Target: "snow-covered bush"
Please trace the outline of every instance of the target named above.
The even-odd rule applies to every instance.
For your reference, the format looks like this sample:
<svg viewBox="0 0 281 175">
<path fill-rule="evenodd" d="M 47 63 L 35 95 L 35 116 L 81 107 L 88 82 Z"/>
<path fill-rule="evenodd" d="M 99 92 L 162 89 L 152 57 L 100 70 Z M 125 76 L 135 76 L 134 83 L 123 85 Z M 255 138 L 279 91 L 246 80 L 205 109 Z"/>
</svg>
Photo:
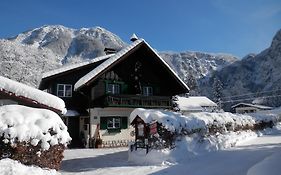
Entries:
<svg viewBox="0 0 281 175">
<path fill-rule="evenodd" d="M 43 109 L 32 108 L 24 106 L 16 105 L 8 105 L 0 107 L 0 159 L 5 158 L 9 158 L 17 160 L 24 164 L 30 165 L 31 164 L 37 165 L 41 167 L 47 167 L 53 169 L 59 169 L 63 156 L 63 152 L 66 146 L 71 140 L 67 128 L 59 116 L 55 113 L 49 110 Z"/>
<path fill-rule="evenodd" d="M 158 130 L 157 134 L 149 135 L 148 140 L 149 148 L 154 149 L 173 148 L 176 139 L 183 136 L 191 135 L 195 133 L 200 136 L 204 137 L 212 135 L 223 134 L 227 133 L 232 132 L 251 130 L 260 130 L 264 129 L 268 127 L 272 127 L 279 119 L 279 115 L 275 113 L 259 114 L 253 114 L 249 115 L 245 114 L 234 114 L 226 112 L 218 113 L 211 113 L 205 112 L 195 113 L 191 113 L 186 116 L 179 113 L 169 111 L 148 109 L 142 109 L 140 108 L 133 111 L 130 116 L 130 120 L 133 121 L 137 116 L 141 118 L 147 125 L 149 128 L 150 123 L 157 121 L 158 125 Z"/>
</svg>

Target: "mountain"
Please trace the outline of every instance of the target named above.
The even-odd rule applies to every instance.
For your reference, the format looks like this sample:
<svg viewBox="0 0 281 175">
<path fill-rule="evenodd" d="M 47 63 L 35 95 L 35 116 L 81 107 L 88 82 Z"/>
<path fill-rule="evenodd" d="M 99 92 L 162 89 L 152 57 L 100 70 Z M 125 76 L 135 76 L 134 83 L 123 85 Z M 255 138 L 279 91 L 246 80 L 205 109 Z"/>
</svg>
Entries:
<svg viewBox="0 0 281 175">
<path fill-rule="evenodd" d="M 198 91 L 197 87 L 198 85 L 196 84 L 198 84 L 196 80 L 204 78 L 211 76 L 214 72 L 219 70 L 226 66 L 227 66 L 239 60 L 238 59 L 238 58 L 234 56 L 226 54 L 215 54 L 209 53 L 199 52 L 185 51 L 187 52 L 182 52 L 178 53 L 174 52 L 160 52 L 159 54 L 175 71 L 192 90 Z"/>
<path fill-rule="evenodd" d="M 59 25 L 55 25 L 51 26 L 43 26 L 20 34 L 12 38 L 0 40 L 0 75 L 16 80 L 35 87 L 38 85 L 41 78 L 42 73 L 62 66 L 69 63 L 80 62 L 86 59 L 91 59 L 105 54 L 104 52 L 104 48 L 112 48 L 119 50 L 126 45 L 118 36 L 100 27 L 90 28 L 84 28 L 76 30 Z"/>
<path fill-rule="evenodd" d="M 98 56 L 104 55 L 103 48 L 112 48 L 116 50 L 119 50 L 126 45 L 118 36 L 100 27 L 90 28 L 73 29 L 69 28 L 59 25 L 53 25 L 49 26 L 45 26 L 34 29 L 20 34 L 13 38 L 8 39 L 15 42 L 33 46 L 37 48 L 45 48 L 49 49 L 56 54 L 60 55 L 62 63 L 66 63 L 74 58 L 91 59 Z"/>
<path fill-rule="evenodd" d="M 43 49 L 34 47 L 33 46 L 25 45 L 7 40 L 1 39 L 0 42 L 0 75 L 19 81 L 32 86 L 36 86 L 41 79 L 42 72 L 50 70 L 57 68 L 61 66 L 60 61 L 60 56 L 55 54 L 51 51 L 47 49 Z"/>
<path fill-rule="evenodd" d="M 280 98 L 281 92 L 281 68 L 280 70 L 281 62 L 281 30 L 279 30 L 274 37 L 270 47 L 266 49 L 257 55 L 253 54 L 248 55 L 241 60 L 227 66 L 215 72 L 213 76 L 206 81 L 204 77 L 201 80 L 201 92 L 206 95 L 210 96 L 209 92 L 211 92 L 212 85 L 216 76 L 222 83 L 223 87 L 222 96 L 224 96 L 223 100 L 228 101 L 235 100 L 236 103 L 246 101 L 242 99 L 247 99 L 249 103 L 254 100 L 259 99 L 259 103 L 275 106 L 281 105 L 277 100 L 281 102 Z M 239 94 L 239 97 L 235 96 Z M 224 104 L 227 106 L 230 104 Z"/>
<path fill-rule="evenodd" d="M 100 27 L 75 29 L 68 28 L 60 25 L 48 25 L 37 28 L 21 33 L 14 37 L 0 40 L 0 67 L 1 65 L 0 75 L 2 75 L 36 87 L 40 81 L 42 73 L 65 65 L 94 58 L 98 56 L 104 55 L 104 48 L 112 48 L 118 51 L 127 45 L 127 44 L 116 35 Z M 190 85 L 190 74 L 196 78 L 201 78 L 237 60 L 235 57 L 227 55 L 219 55 L 196 52 L 184 52 L 180 53 L 170 52 L 160 52 L 161 55 L 180 76 L 183 79 Z"/>
</svg>

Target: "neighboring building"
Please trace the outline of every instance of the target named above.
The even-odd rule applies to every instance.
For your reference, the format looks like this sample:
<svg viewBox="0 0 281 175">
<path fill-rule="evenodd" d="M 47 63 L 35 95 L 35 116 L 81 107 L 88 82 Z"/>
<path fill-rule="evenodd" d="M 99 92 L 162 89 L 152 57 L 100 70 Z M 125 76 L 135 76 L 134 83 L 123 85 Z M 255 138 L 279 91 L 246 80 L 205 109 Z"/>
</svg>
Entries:
<svg viewBox="0 0 281 175">
<path fill-rule="evenodd" d="M 4 77 L 0 76 L 0 106 L 12 104 L 18 104 L 31 107 L 48 109 L 53 111 L 61 115 L 65 113 L 66 112 L 65 105 L 64 101 L 56 96 L 50 94 L 37 89 L 18 82 Z"/>
<path fill-rule="evenodd" d="M 44 74 L 41 82 L 39 88 L 43 90 L 47 89 L 49 93 L 59 96 L 66 102 L 67 109 L 71 111 L 65 118 L 71 136 L 73 140 L 73 146 L 79 146 L 82 140 L 89 140 L 89 147 L 95 146 L 96 141 L 102 140 L 102 146 L 119 146 L 128 144 L 129 140 L 134 140 L 132 133 L 133 129 L 130 125 L 129 116 L 132 111 L 136 108 L 153 108 L 172 109 L 172 103 L 171 97 L 177 94 L 187 93 L 189 90 L 186 85 L 168 65 L 151 47 L 144 39 L 134 39 L 134 42 L 115 54 L 112 54 L 96 58 L 88 62 L 71 65 Z"/>
<path fill-rule="evenodd" d="M 235 105 L 234 105 L 231 107 L 233 110 L 234 111 L 237 113 L 254 113 L 258 111 L 266 110 L 270 110 L 273 108 L 271 107 L 260 105 L 253 104 L 247 103 L 239 103 Z"/>
<path fill-rule="evenodd" d="M 218 105 L 206 97 L 204 96 L 198 96 L 182 97 L 178 96 L 177 99 L 176 103 L 178 104 L 178 107 L 181 113 L 186 114 L 194 112 L 212 112 L 218 109 Z"/>
</svg>

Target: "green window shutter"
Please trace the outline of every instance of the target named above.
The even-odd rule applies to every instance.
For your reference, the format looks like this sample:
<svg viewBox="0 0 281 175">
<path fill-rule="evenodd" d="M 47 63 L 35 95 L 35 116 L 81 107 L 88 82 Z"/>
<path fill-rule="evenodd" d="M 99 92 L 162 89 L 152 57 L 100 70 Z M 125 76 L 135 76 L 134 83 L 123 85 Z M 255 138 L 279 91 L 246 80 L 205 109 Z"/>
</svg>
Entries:
<svg viewBox="0 0 281 175">
<path fill-rule="evenodd" d="M 127 129 L 128 127 L 128 117 L 121 117 L 121 128 L 123 129 Z"/>
<path fill-rule="evenodd" d="M 100 129 L 104 129 L 103 130 L 107 129 L 107 118 L 105 117 L 101 117 L 100 120 Z"/>
<path fill-rule="evenodd" d="M 128 85 L 126 84 L 122 84 L 121 87 L 123 95 L 124 94 L 128 93 Z"/>
</svg>

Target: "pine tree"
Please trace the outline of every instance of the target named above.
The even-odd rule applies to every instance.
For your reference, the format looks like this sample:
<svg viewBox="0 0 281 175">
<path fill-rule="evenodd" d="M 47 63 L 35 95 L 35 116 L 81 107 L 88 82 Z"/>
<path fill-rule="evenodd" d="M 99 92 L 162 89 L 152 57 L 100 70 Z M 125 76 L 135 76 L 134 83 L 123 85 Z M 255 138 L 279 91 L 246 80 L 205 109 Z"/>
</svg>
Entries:
<svg viewBox="0 0 281 175">
<path fill-rule="evenodd" d="M 185 81 L 188 86 L 190 89 L 190 90 L 189 94 L 191 95 L 195 95 L 198 93 L 196 93 L 198 86 L 197 80 L 196 79 L 192 73 L 191 72 Z"/>
<path fill-rule="evenodd" d="M 213 99 L 218 105 L 220 109 L 221 107 L 221 101 L 223 86 L 222 82 L 216 77 L 215 76 L 213 83 Z"/>
</svg>

